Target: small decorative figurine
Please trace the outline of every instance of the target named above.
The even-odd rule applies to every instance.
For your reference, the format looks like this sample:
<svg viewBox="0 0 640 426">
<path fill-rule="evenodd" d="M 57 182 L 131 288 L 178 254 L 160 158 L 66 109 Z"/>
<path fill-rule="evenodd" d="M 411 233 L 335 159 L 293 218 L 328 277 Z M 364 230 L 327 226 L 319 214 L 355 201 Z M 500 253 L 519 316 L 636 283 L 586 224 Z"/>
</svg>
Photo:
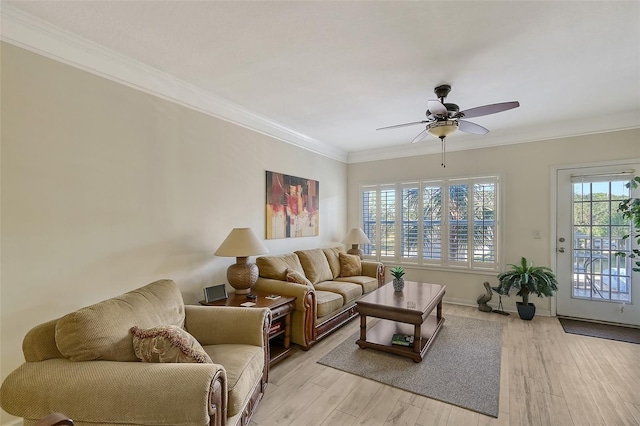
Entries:
<svg viewBox="0 0 640 426">
<path fill-rule="evenodd" d="M 486 290 L 486 293 L 480 295 L 477 299 L 478 309 L 483 312 L 492 312 L 493 309 L 486 304 L 492 299 L 492 290 L 490 286 L 489 282 L 484 282 L 483 284 Z"/>
</svg>

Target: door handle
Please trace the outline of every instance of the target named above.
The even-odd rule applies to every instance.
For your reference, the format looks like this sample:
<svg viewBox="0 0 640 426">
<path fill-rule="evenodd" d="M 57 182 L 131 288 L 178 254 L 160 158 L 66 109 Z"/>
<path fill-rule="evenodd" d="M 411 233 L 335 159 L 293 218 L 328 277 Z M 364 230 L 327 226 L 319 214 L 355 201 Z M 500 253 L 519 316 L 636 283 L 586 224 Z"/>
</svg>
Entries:
<svg viewBox="0 0 640 426">
<path fill-rule="evenodd" d="M 559 249 L 558 247 L 558 252 L 563 253 L 565 252 L 565 248 L 564 247 L 560 247 Z"/>
</svg>

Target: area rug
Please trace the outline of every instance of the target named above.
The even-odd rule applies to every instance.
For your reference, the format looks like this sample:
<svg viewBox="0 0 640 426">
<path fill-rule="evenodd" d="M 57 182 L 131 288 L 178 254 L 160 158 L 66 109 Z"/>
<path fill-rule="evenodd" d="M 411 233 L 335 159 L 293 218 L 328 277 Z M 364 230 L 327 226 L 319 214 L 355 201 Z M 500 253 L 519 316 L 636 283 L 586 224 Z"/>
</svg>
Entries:
<svg viewBox="0 0 640 426">
<path fill-rule="evenodd" d="M 606 339 L 631 343 L 640 344 L 640 329 L 628 327 L 582 321 L 564 318 L 558 318 L 563 328 L 566 333 Z"/>
<path fill-rule="evenodd" d="M 359 337 L 359 332 L 352 335 L 319 360 L 318 363 L 418 394 L 497 418 L 499 411 L 500 371 L 502 338 L 502 324 L 498 322 L 452 316 L 445 316 L 445 321 L 422 362 L 416 363 L 407 358 L 371 349 L 360 349 L 355 342 Z"/>
</svg>

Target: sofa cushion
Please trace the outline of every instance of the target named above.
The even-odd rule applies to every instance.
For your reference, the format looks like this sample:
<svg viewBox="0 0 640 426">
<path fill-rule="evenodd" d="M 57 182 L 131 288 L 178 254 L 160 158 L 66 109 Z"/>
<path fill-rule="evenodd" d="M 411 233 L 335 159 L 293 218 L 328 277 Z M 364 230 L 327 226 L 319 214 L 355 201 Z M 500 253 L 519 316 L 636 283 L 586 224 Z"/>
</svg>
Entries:
<svg viewBox="0 0 640 426">
<path fill-rule="evenodd" d="M 333 275 L 327 259 L 322 249 L 314 249 L 312 250 L 304 250 L 296 251 L 295 253 L 299 258 L 305 275 L 314 285 L 319 282 L 331 280 L 333 279 Z"/>
<path fill-rule="evenodd" d="M 373 278 L 368 276 L 354 276 L 352 277 L 336 278 L 335 281 L 343 282 L 347 282 L 357 284 L 361 286 L 363 293 L 368 293 L 378 288 L 378 283 L 377 278 Z"/>
<path fill-rule="evenodd" d="M 213 362 L 196 339 L 180 327 L 171 326 L 159 326 L 144 330 L 136 326 L 132 327 L 133 341 L 134 350 L 138 359 L 144 362 L 179 363 L 185 362 L 190 363 L 211 363 Z"/>
<path fill-rule="evenodd" d="M 362 275 L 362 269 L 361 260 L 359 256 L 345 253 L 339 253 L 340 269 L 340 277 L 345 277 L 358 276 Z"/>
<path fill-rule="evenodd" d="M 258 257 L 256 260 L 256 264 L 259 269 L 259 275 L 265 278 L 274 279 L 283 281 L 286 280 L 286 270 L 289 268 L 304 274 L 304 271 L 297 255 L 293 253 L 289 253 L 287 254 L 266 256 Z"/>
<path fill-rule="evenodd" d="M 340 273 L 340 267 L 339 254 L 345 252 L 344 246 L 335 246 L 337 247 L 326 248 L 322 249 L 326 257 L 332 272 L 333 278 L 339 277 Z"/>
<path fill-rule="evenodd" d="M 359 298 L 363 293 L 362 286 L 357 284 L 347 282 L 331 281 L 325 281 L 315 285 L 316 290 L 329 291 L 341 295 L 343 299 L 343 304 L 347 304 L 352 302 Z"/>
<path fill-rule="evenodd" d="M 343 297 L 339 294 L 332 292 L 315 290 L 316 297 L 317 311 L 317 317 L 320 318 L 324 316 L 337 310 L 343 306 Z"/>
<path fill-rule="evenodd" d="M 253 388 L 260 379 L 262 375 L 264 367 L 264 353 L 263 348 L 254 345 L 234 344 L 219 344 L 215 345 L 208 345 L 203 347 L 210 357 L 223 366 L 226 372 L 228 393 L 227 417 L 232 417 L 239 413 L 245 402 L 251 395 Z"/>
<path fill-rule="evenodd" d="M 313 288 L 313 284 L 305 277 L 303 273 L 294 270 L 290 268 L 287 268 L 286 273 L 286 281 L 294 283 L 303 284 Z"/>
<path fill-rule="evenodd" d="M 185 316 L 182 296 L 176 284 L 171 280 L 160 280 L 114 298 L 84 308 L 64 316 L 57 322 L 55 332 L 56 344 L 61 353 L 72 361 L 106 360 L 115 361 L 138 361 L 133 346 L 133 337 L 129 330 L 134 326 L 149 328 L 160 325 L 172 325 L 183 328 Z"/>
</svg>

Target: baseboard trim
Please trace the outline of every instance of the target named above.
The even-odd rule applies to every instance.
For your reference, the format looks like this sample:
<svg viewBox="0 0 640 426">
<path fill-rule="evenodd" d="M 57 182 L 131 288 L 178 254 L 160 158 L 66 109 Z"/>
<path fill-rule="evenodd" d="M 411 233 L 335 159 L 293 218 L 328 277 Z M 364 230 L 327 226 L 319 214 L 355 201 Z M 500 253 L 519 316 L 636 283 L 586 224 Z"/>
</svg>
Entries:
<svg viewBox="0 0 640 426">
<path fill-rule="evenodd" d="M 446 297 L 442 300 L 446 303 L 463 306 L 473 307 L 477 307 L 478 305 L 475 301 L 465 300 L 467 299 L 447 298 Z M 552 316 L 550 310 L 545 309 L 543 310 L 536 307 L 536 316 L 543 316 L 550 317 Z M 517 310 L 503 308 L 505 312 L 517 315 Z M 498 308 L 498 303 L 489 303 L 488 306 L 495 310 L 499 309 Z"/>
</svg>

